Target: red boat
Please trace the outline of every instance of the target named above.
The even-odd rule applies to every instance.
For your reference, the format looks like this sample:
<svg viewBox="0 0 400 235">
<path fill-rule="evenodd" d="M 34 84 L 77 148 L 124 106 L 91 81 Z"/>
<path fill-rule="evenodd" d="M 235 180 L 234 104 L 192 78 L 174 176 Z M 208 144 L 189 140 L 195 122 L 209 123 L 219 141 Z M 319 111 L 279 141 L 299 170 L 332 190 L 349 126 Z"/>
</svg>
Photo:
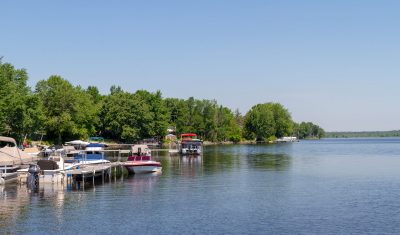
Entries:
<svg viewBox="0 0 400 235">
<path fill-rule="evenodd" d="M 144 173 L 161 172 L 162 168 L 160 162 L 154 161 L 151 158 L 151 152 L 147 145 L 136 145 L 132 146 L 132 156 L 129 156 L 127 161 L 124 164 L 124 165 L 130 173 Z"/>
</svg>

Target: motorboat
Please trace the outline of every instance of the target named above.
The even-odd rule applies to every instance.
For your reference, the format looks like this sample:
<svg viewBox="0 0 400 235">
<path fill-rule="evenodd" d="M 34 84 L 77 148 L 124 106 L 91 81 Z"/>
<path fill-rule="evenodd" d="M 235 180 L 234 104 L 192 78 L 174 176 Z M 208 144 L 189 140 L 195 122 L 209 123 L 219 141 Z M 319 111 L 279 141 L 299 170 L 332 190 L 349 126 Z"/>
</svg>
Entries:
<svg viewBox="0 0 400 235">
<path fill-rule="evenodd" d="M 17 171 L 22 168 L 26 167 L 37 160 L 36 156 L 29 155 L 18 148 L 15 139 L 7 137 L 0 136 L 0 185 L 16 180 L 17 180 L 18 176 Z"/>
<path fill-rule="evenodd" d="M 87 145 L 86 144 L 85 150 L 79 151 L 79 153 L 74 155 L 74 160 L 72 160 L 81 164 L 93 164 L 108 163 L 111 161 L 105 160 L 104 155 L 104 150 L 106 146 L 105 144 L 101 143 L 91 143 Z M 70 162 L 68 161 L 66 160 L 66 162 Z"/>
<path fill-rule="evenodd" d="M 291 136 L 289 137 L 284 137 L 280 138 L 275 141 L 277 143 L 286 143 L 293 142 L 297 142 L 299 141 L 297 137 Z"/>
<path fill-rule="evenodd" d="M 151 151 L 147 145 L 136 145 L 132 146 L 132 155 L 128 157 L 127 161 L 124 164 L 124 165 L 128 171 L 128 172 L 136 174 L 138 173 L 142 173 L 161 172 L 162 168 L 160 162 L 154 161 L 152 160 L 151 155 Z"/>
<path fill-rule="evenodd" d="M 180 150 L 178 151 L 183 155 L 200 155 L 202 152 L 202 142 L 199 138 L 198 140 L 197 134 L 191 133 L 190 133 L 181 134 Z"/>
<path fill-rule="evenodd" d="M 102 174 L 104 170 L 98 170 L 107 168 L 109 161 L 104 159 L 103 147 L 95 145 L 90 146 L 88 145 L 86 149 L 81 151 L 71 151 L 72 157 L 68 157 L 68 154 L 65 148 L 56 150 L 48 159 L 43 159 L 38 161 L 37 164 L 31 164 L 29 168 L 18 170 L 18 175 L 20 183 L 32 184 L 30 178 L 36 175 L 38 183 L 65 183 L 67 180 L 67 175 L 75 170 L 90 171 L 87 175 L 91 175 L 91 177 L 96 177 Z"/>
</svg>

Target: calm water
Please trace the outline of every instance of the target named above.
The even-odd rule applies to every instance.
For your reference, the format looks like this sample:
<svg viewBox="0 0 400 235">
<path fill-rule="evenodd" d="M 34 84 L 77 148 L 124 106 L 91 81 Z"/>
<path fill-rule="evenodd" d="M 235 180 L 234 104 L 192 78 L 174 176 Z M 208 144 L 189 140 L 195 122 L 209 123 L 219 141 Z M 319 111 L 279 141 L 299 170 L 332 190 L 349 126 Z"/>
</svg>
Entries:
<svg viewBox="0 0 400 235">
<path fill-rule="evenodd" d="M 348 139 L 305 141 L 291 144 L 224 146 L 207 147 L 203 156 L 198 158 L 158 156 L 163 165 L 163 173 L 159 175 L 138 175 L 94 187 L 87 187 L 85 191 L 69 191 L 53 186 L 46 186 L 37 193 L 30 192 L 24 187 L 10 185 L 0 188 L 0 233 L 69 234 L 255 234 L 400 234 L 400 139 Z"/>
</svg>

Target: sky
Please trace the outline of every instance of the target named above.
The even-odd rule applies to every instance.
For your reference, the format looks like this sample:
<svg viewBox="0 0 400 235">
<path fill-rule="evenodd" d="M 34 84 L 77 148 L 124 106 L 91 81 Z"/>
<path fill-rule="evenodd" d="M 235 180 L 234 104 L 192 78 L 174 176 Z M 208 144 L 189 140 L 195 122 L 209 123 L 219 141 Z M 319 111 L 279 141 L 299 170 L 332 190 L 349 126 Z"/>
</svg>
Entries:
<svg viewBox="0 0 400 235">
<path fill-rule="evenodd" d="M 53 75 L 59 75 L 76 85 L 84 87 L 91 85 L 97 86 L 102 94 L 107 94 L 112 85 L 120 86 L 126 91 L 132 92 L 143 89 L 154 92 L 160 90 L 164 97 L 208 99 L 215 99 L 220 104 L 245 114 L 254 104 L 269 102 L 279 102 L 287 108 L 296 122 L 310 121 L 321 126 L 327 131 L 368 131 L 400 129 L 400 111 L 399 107 L 400 71 L 400 1 L 340 0 L 330 1 L 310 0 L 250 1 L 221 0 L 183 1 L 117 1 L 83 1 L 79 0 L 59 1 L 25 1 L 3 0 L 1 4 L 0 53 L 4 62 L 9 62 L 17 68 L 25 68 L 29 75 L 29 84 L 33 89 L 37 82 Z"/>
</svg>

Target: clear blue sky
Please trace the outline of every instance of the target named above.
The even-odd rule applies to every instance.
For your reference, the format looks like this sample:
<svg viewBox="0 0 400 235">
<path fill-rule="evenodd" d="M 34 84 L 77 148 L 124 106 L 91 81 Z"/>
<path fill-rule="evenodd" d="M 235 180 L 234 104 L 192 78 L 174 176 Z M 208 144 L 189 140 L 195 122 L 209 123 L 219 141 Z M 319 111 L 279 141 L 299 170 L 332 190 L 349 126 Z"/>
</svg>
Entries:
<svg viewBox="0 0 400 235">
<path fill-rule="evenodd" d="M 273 101 L 282 103 L 291 113 L 295 121 L 311 121 L 330 131 L 391 130 L 400 128 L 400 90 L 400 2 L 382 0 L 288 1 L 232 1 L 228 0 L 196 1 L 39 1 L 24 1 L 6 0 L 1 3 L 0 55 L 4 57 L 2 62 L 9 62 L 20 68 L 26 68 L 30 76 L 29 84 L 33 87 L 37 82 L 54 74 L 60 75 L 75 85 L 96 85 L 103 94 L 108 93 L 110 86 L 114 84 L 132 92 L 142 88 L 151 91 L 161 90 L 164 97 L 215 99 L 222 105 L 245 112 L 254 104 Z"/>
</svg>

